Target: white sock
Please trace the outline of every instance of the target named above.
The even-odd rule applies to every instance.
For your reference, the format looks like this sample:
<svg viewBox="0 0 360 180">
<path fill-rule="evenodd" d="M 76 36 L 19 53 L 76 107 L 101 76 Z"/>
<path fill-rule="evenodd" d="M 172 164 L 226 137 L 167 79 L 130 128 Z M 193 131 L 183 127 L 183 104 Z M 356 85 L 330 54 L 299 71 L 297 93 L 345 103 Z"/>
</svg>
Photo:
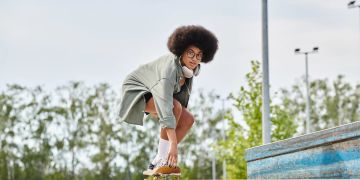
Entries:
<svg viewBox="0 0 360 180">
<path fill-rule="evenodd" d="M 159 141 L 158 150 L 157 154 L 152 162 L 153 165 L 156 165 L 162 161 L 160 160 L 166 159 L 168 152 L 170 144 L 171 143 L 167 140 L 161 139 L 160 137 Z"/>
</svg>

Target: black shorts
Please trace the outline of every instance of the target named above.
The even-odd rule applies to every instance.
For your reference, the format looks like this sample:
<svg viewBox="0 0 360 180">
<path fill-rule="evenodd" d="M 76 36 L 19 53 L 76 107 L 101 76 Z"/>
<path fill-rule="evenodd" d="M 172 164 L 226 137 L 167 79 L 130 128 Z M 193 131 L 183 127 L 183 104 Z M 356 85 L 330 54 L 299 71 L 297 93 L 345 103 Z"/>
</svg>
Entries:
<svg viewBox="0 0 360 180">
<path fill-rule="evenodd" d="M 146 93 L 144 96 L 146 103 L 152 98 L 152 94 L 150 93 Z"/>
<path fill-rule="evenodd" d="M 144 96 L 146 103 L 152 98 L 152 94 L 150 93 L 146 93 Z M 144 113 L 147 115 L 150 113 L 146 112 Z"/>
</svg>

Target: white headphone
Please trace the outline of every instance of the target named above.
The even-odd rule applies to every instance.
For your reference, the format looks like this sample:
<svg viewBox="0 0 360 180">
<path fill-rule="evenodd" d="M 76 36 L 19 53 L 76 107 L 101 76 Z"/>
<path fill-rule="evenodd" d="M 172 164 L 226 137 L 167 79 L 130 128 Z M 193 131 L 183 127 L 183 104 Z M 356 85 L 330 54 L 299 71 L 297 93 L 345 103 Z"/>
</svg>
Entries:
<svg viewBox="0 0 360 180">
<path fill-rule="evenodd" d="M 185 78 L 192 78 L 194 76 L 198 76 L 200 72 L 200 64 L 198 64 L 196 68 L 194 69 L 196 70 L 192 70 L 185 66 L 182 66 L 182 70 Z M 181 63 L 181 55 L 180 57 L 180 65 Z"/>
<path fill-rule="evenodd" d="M 184 77 L 188 78 L 192 78 L 194 76 L 198 76 L 200 72 L 200 63 L 196 68 L 195 70 L 192 70 L 185 66 L 182 66 L 182 70 L 184 75 Z"/>
</svg>

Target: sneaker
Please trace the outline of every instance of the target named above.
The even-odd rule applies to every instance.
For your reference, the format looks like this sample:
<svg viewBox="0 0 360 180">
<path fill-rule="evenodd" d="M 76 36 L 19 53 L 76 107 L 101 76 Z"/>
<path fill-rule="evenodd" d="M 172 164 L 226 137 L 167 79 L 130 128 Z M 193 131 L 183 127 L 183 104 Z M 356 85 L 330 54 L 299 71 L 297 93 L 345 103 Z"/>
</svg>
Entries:
<svg viewBox="0 0 360 180">
<path fill-rule="evenodd" d="M 147 170 L 143 171 L 143 175 L 152 175 L 154 172 L 155 165 L 151 163 L 150 163 Z"/>
<path fill-rule="evenodd" d="M 164 165 L 166 166 L 160 166 L 153 169 L 155 170 L 152 170 L 153 174 L 180 174 L 181 172 L 179 167 L 177 166 L 173 167 L 175 166 Z"/>
<path fill-rule="evenodd" d="M 180 168 L 177 166 L 171 166 L 164 160 L 161 161 L 157 164 L 153 170 L 153 173 L 156 174 L 180 174 Z"/>
<path fill-rule="evenodd" d="M 148 167 L 148 169 L 153 170 L 155 167 L 155 165 L 151 163 L 150 163 Z"/>
</svg>

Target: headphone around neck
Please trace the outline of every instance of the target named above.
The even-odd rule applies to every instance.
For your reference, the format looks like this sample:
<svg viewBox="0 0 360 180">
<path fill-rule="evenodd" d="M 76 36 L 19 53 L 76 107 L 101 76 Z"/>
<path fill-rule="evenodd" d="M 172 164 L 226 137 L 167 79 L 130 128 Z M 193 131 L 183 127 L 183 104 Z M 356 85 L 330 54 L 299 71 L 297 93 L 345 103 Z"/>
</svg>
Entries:
<svg viewBox="0 0 360 180">
<path fill-rule="evenodd" d="M 194 76 L 198 76 L 200 72 L 200 64 L 198 64 L 196 68 L 193 70 L 192 70 L 185 66 L 182 66 L 182 71 L 183 73 L 185 78 L 192 78 Z M 181 64 L 181 57 L 180 55 L 179 62 L 180 60 L 180 66 Z"/>
</svg>

